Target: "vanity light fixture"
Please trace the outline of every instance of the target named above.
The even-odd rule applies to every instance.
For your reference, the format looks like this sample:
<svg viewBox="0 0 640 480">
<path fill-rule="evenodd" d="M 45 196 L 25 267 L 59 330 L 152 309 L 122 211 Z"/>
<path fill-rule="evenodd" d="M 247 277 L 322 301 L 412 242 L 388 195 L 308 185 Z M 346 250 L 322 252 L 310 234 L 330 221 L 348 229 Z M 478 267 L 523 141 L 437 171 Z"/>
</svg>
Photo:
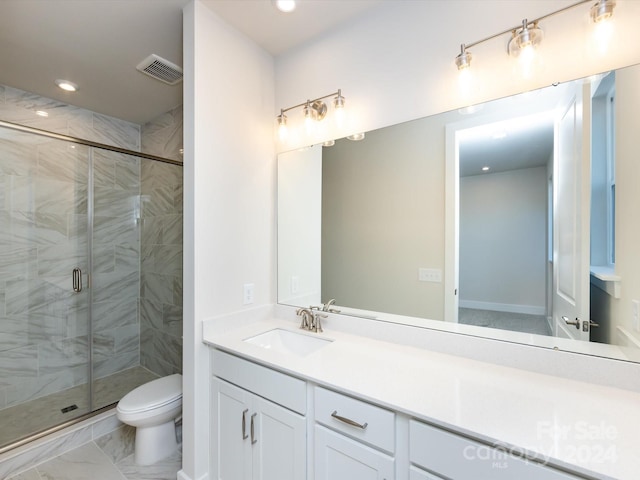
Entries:
<svg viewBox="0 0 640 480">
<path fill-rule="evenodd" d="M 521 25 L 517 26 L 474 42 L 461 45 L 461 52 L 455 58 L 455 63 L 457 68 L 460 72 L 464 72 L 470 68 L 472 57 L 471 53 L 468 49 L 475 46 L 509 33 L 511 34 L 511 38 L 508 43 L 508 55 L 516 57 L 527 57 L 530 52 L 542 41 L 544 35 L 542 30 L 539 26 L 539 22 L 544 19 L 586 3 L 592 3 L 594 0 L 583 0 L 535 19 L 531 21 L 523 20 Z M 611 17 L 616 4 L 616 0 L 599 0 L 590 8 L 590 14 L 593 22 L 598 23 Z"/>
<path fill-rule="evenodd" d="M 58 87 L 68 92 L 74 92 L 78 90 L 78 85 L 74 83 L 67 80 L 59 79 L 58 78 L 55 82 Z"/>
<path fill-rule="evenodd" d="M 327 105 L 323 100 L 328 98 L 334 96 L 333 104 L 336 114 L 340 113 L 344 110 L 345 100 L 340 88 L 336 92 L 316 98 L 294 106 L 286 108 L 280 110 L 280 114 L 276 116 L 280 139 L 286 138 L 287 132 L 287 117 L 284 113 L 296 108 L 303 107 L 303 115 L 307 129 L 311 128 L 314 121 L 321 121 L 326 117 L 328 110 Z"/>
</svg>

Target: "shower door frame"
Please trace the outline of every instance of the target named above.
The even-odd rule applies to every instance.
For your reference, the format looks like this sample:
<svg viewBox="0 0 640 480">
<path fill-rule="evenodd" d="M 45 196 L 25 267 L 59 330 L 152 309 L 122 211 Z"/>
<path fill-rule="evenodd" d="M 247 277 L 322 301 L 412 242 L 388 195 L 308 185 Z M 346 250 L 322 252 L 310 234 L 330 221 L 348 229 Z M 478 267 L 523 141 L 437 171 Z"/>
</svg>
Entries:
<svg viewBox="0 0 640 480">
<path fill-rule="evenodd" d="M 93 256 L 92 251 L 94 219 L 94 179 L 92 174 L 93 170 L 93 156 L 94 148 L 173 165 L 182 167 L 183 163 L 178 161 L 146 153 L 134 151 L 114 146 L 61 134 L 0 120 L 0 127 L 24 133 L 34 134 L 40 136 L 72 143 L 89 147 L 87 160 L 88 164 L 87 200 L 88 204 L 87 215 L 87 250 L 88 254 L 87 263 L 88 268 L 87 285 L 89 289 L 89 306 L 87 314 L 88 330 L 88 361 L 89 375 L 88 379 L 89 389 L 89 412 L 54 426 L 50 427 L 1 447 L 0 454 L 11 450 L 100 414 L 113 407 L 109 405 L 94 410 L 93 348 L 92 343 L 93 333 L 92 329 L 91 286 L 91 276 L 93 268 Z"/>
</svg>

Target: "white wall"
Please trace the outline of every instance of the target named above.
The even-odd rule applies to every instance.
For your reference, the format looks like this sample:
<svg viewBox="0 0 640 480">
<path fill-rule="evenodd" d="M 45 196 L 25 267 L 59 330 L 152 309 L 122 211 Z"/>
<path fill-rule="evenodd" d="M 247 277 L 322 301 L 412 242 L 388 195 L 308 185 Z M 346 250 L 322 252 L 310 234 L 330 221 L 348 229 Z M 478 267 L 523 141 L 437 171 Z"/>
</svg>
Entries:
<svg viewBox="0 0 640 480">
<path fill-rule="evenodd" d="M 183 468 L 179 478 L 204 479 L 208 476 L 209 392 L 209 364 L 208 349 L 202 342 L 202 321 L 210 317 L 242 309 L 243 283 L 255 283 L 255 304 L 274 303 L 275 214 L 275 160 L 272 122 L 274 107 L 274 70 L 272 57 L 224 22 L 201 2 L 197 0 L 184 8 L 185 109 L 185 151 L 184 172 L 185 190 L 184 245 L 184 293 Z"/>
<path fill-rule="evenodd" d="M 460 306 L 543 315 L 546 311 L 547 207 L 547 166 L 460 178 L 460 265 L 459 270 Z"/>
<path fill-rule="evenodd" d="M 324 301 L 334 297 L 338 305 L 362 309 L 444 321 L 444 292 L 442 283 L 418 281 L 418 268 L 444 269 L 444 182 L 445 126 L 455 115 L 438 115 L 370 132 L 363 141 L 338 140 L 333 147 L 323 149 L 322 246 L 322 293 Z"/>
</svg>

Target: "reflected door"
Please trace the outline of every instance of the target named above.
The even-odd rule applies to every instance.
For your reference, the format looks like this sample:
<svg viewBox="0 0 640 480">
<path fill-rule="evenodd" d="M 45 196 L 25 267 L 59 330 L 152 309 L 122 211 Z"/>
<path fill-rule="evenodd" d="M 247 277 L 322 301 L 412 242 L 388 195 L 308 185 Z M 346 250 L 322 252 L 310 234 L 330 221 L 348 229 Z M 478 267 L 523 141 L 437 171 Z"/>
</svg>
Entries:
<svg viewBox="0 0 640 480">
<path fill-rule="evenodd" d="M 590 130 L 589 100 L 589 84 L 577 88 L 574 96 L 564 110 L 556 126 L 556 156 L 554 182 L 554 261 L 553 302 L 554 334 L 560 337 L 589 341 L 589 259 L 590 237 Z"/>
</svg>

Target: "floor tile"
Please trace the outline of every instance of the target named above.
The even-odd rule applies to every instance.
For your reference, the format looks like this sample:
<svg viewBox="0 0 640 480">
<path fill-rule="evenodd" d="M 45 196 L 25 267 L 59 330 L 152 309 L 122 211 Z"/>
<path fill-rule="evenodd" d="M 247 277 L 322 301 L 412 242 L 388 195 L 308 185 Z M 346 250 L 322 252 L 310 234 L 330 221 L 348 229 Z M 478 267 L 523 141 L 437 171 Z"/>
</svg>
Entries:
<svg viewBox="0 0 640 480">
<path fill-rule="evenodd" d="M 157 464 L 146 466 L 139 466 L 134 464 L 134 456 L 132 455 L 117 463 L 116 466 L 128 480 L 175 480 L 177 476 L 177 472 L 181 469 L 182 461 L 182 455 L 180 450 L 169 457 L 156 463 Z"/>
<path fill-rule="evenodd" d="M 91 442 L 78 448 L 53 459 L 37 467 L 38 472 L 43 480 L 122 480 L 125 478 L 111 461 L 105 453 L 101 451 L 95 443 Z"/>
</svg>

